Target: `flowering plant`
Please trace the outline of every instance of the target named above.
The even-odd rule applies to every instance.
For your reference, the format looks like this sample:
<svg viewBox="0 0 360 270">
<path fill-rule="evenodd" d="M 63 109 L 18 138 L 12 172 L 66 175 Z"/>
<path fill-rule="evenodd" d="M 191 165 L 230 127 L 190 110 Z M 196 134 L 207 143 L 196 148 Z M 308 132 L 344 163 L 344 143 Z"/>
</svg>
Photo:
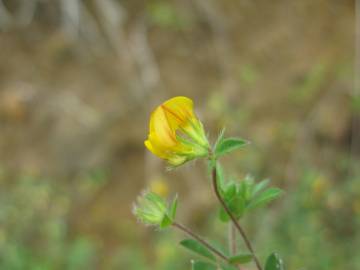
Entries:
<svg viewBox="0 0 360 270">
<path fill-rule="evenodd" d="M 257 270 L 284 270 L 282 261 L 276 253 L 270 254 L 264 264 L 260 262 L 248 237 L 240 222 L 242 217 L 257 208 L 264 206 L 281 195 L 283 191 L 277 188 L 268 188 L 269 180 L 264 180 L 256 183 L 253 178 L 248 176 L 240 181 L 226 179 L 219 161 L 219 158 L 247 145 L 248 141 L 238 138 L 226 138 L 223 130 L 220 134 L 215 144 L 211 147 L 207 138 L 202 124 L 193 111 L 193 101 L 186 97 L 175 97 L 166 101 L 155 109 L 150 118 L 150 131 L 145 146 L 154 154 L 160 158 L 166 160 L 171 168 L 180 166 L 189 161 L 199 158 L 204 158 L 208 160 L 211 172 L 212 186 L 217 199 L 221 206 L 218 218 L 223 222 L 231 222 L 233 227 L 243 239 L 248 251 L 237 253 L 236 241 L 230 238 L 233 243 L 230 251 L 224 252 L 215 247 L 202 237 L 198 235 L 185 226 L 176 221 L 176 213 L 178 202 L 176 197 L 171 203 L 167 203 L 165 199 L 152 192 L 147 192 L 140 196 L 134 208 L 134 214 L 142 223 L 152 225 L 162 229 L 169 227 L 177 228 L 191 238 L 179 242 L 182 246 L 204 258 L 204 260 L 192 261 L 192 270 L 232 270 L 241 269 L 242 265 L 253 262 Z"/>
</svg>

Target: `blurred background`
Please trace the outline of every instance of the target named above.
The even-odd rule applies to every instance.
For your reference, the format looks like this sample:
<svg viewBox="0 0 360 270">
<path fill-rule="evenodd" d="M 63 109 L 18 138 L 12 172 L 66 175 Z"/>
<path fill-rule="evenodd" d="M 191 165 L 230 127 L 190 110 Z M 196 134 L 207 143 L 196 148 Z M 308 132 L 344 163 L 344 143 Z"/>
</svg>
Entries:
<svg viewBox="0 0 360 270">
<path fill-rule="evenodd" d="M 10 270 L 89 269 L 181 270 L 190 268 L 190 254 L 176 243 L 184 236 L 171 230 L 160 234 L 138 223 L 131 213 L 133 201 L 143 189 L 149 188 L 165 196 L 180 195 L 179 221 L 222 245 L 226 244 L 227 227 L 217 220 L 215 200 L 208 182 L 205 163 L 200 161 L 171 172 L 165 171 L 165 164 L 145 150 L 143 142 L 147 135 L 149 114 L 161 101 L 177 95 L 186 95 L 194 100 L 197 112 L 213 142 L 222 127 L 227 126 L 227 135 L 238 136 L 253 141 L 250 146 L 223 161 L 230 175 L 240 178 L 249 173 L 257 179 L 272 178 L 272 185 L 282 187 L 287 193 L 267 209 L 247 217 L 242 221 L 262 260 L 272 251 L 280 252 L 288 269 L 350 269 L 360 269 L 360 198 L 359 133 L 356 129 L 357 116 L 360 110 L 360 99 L 354 95 L 355 23 L 355 0 L 304 0 L 300 1 L 228 0 L 0 0 L 0 269 Z"/>
</svg>

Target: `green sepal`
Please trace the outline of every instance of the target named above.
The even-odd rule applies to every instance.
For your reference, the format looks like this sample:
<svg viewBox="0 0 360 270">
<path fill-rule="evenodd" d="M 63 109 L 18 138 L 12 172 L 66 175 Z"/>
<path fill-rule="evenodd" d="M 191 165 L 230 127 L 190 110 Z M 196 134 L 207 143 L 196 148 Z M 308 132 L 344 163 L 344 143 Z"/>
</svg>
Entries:
<svg viewBox="0 0 360 270">
<path fill-rule="evenodd" d="M 145 224 L 150 225 L 156 226 L 162 229 L 166 228 L 172 225 L 175 219 L 177 206 L 177 197 L 175 197 L 170 205 L 167 203 L 166 199 L 162 198 L 162 197 L 155 193 L 150 191 L 147 191 L 140 196 L 139 196 L 135 205 L 133 211 L 135 215 L 139 220 Z"/>
</svg>

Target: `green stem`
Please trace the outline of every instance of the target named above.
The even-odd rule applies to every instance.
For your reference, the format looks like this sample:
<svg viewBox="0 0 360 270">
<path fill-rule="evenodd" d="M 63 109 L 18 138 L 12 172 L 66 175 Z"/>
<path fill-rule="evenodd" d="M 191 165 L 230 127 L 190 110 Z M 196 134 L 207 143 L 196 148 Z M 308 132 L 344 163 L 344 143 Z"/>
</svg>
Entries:
<svg viewBox="0 0 360 270">
<path fill-rule="evenodd" d="M 216 255 L 220 258 L 227 262 L 229 262 L 229 258 L 221 252 L 214 247 L 209 243 L 201 237 L 196 234 L 189 229 L 183 225 L 173 221 L 172 226 L 182 231 L 198 241 L 206 247 Z"/>
<path fill-rule="evenodd" d="M 258 270 L 262 270 L 261 264 L 260 263 L 248 238 L 245 232 L 236 218 L 232 213 L 230 209 L 229 209 L 221 195 L 218 187 L 217 178 L 216 163 L 212 169 L 212 182 L 215 193 L 217 198 L 228 215 L 232 221 L 237 230 L 240 234 L 244 240 L 245 243 L 248 249 L 251 253 L 253 257 L 253 259 L 256 265 Z"/>
</svg>

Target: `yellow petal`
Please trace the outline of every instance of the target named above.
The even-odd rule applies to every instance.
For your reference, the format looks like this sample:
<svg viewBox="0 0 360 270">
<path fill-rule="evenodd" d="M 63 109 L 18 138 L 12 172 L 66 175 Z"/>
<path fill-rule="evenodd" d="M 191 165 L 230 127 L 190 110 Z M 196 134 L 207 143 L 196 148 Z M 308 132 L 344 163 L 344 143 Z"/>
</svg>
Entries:
<svg viewBox="0 0 360 270">
<path fill-rule="evenodd" d="M 193 111 L 193 101 L 190 99 L 186 97 L 180 96 L 169 99 L 161 105 L 161 107 L 165 114 L 168 121 L 168 123 L 172 130 L 176 130 L 179 126 L 183 127 L 189 124 L 190 124 L 190 120 L 195 117 Z"/>
<path fill-rule="evenodd" d="M 163 149 L 153 145 L 153 144 L 150 140 L 146 140 L 144 143 L 148 150 L 152 152 L 155 155 L 163 159 L 166 159 L 167 157 L 167 155 L 165 151 L 163 151 Z"/>
<path fill-rule="evenodd" d="M 172 147 L 176 145 L 177 143 L 175 130 L 171 129 L 171 128 L 168 121 L 163 109 L 159 107 L 155 109 L 155 110 L 152 114 L 150 120 L 150 135 L 152 135 L 156 141 L 162 144 L 167 147 Z"/>
</svg>

